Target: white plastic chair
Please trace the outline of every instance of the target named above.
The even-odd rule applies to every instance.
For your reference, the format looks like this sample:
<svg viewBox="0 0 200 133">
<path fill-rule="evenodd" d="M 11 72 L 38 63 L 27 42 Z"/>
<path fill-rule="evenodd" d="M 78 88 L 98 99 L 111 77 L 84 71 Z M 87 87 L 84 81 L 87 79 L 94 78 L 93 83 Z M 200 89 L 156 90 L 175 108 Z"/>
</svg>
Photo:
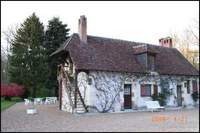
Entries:
<svg viewBox="0 0 200 133">
<path fill-rule="evenodd" d="M 45 102 L 45 104 L 51 104 L 51 99 L 48 97 L 46 97 Z"/>
<path fill-rule="evenodd" d="M 42 104 L 42 98 L 34 98 L 34 103 L 35 105 L 40 104 Z"/>
<path fill-rule="evenodd" d="M 31 100 L 27 99 L 23 99 L 25 100 L 25 105 L 28 105 L 32 103 Z"/>
<path fill-rule="evenodd" d="M 57 97 L 53 97 L 51 98 L 53 103 L 56 103 L 57 101 Z"/>
<path fill-rule="evenodd" d="M 50 104 L 58 102 L 57 101 L 57 97 L 46 97 L 45 102 L 45 104 Z"/>
</svg>

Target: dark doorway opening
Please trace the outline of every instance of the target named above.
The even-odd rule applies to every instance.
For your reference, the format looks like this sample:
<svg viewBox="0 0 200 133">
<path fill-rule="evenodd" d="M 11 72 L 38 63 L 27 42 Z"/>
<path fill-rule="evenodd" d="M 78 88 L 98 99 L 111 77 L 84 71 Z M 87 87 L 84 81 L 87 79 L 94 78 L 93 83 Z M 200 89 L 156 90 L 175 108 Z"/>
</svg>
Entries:
<svg viewBox="0 0 200 133">
<path fill-rule="evenodd" d="M 131 84 L 124 84 L 124 109 L 131 109 L 132 107 L 131 93 L 132 91 L 131 92 L 132 89 Z"/>
<path fill-rule="evenodd" d="M 181 85 L 177 85 L 177 102 L 178 106 L 182 106 L 182 92 Z"/>
</svg>

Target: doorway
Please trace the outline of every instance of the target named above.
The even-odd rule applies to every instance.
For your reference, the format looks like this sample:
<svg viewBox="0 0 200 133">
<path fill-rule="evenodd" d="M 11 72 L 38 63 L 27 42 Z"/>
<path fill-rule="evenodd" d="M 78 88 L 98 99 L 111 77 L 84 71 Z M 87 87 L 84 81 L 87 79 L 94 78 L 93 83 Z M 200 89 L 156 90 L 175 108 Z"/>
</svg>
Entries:
<svg viewBox="0 0 200 133">
<path fill-rule="evenodd" d="M 182 106 L 182 92 L 181 85 L 177 85 L 177 102 L 178 106 Z"/>
<path fill-rule="evenodd" d="M 132 89 L 131 84 L 124 84 L 124 109 L 132 109 L 132 105 L 131 94 L 132 90 L 131 92 Z"/>
</svg>

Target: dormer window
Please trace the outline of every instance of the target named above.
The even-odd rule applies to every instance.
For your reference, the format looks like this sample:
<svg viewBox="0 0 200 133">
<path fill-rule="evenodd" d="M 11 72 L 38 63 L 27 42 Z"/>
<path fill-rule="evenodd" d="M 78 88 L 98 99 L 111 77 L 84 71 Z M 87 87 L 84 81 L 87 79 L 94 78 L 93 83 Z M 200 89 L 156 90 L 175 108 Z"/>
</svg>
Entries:
<svg viewBox="0 0 200 133">
<path fill-rule="evenodd" d="M 148 45 L 140 45 L 142 46 L 138 46 L 134 47 L 134 53 L 138 62 L 139 63 L 146 69 L 149 71 L 155 71 L 155 64 L 156 52 L 150 48 L 149 47 Z"/>
<path fill-rule="evenodd" d="M 148 70 L 150 71 L 154 71 L 155 69 L 155 55 L 147 53 L 144 53 L 136 55 L 137 61 Z"/>
<path fill-rule="evenodd" d="M 155 69 L 155 55 L 147 54 L 147 69 L 151 71 L 154 71 Z"/>
</svg>

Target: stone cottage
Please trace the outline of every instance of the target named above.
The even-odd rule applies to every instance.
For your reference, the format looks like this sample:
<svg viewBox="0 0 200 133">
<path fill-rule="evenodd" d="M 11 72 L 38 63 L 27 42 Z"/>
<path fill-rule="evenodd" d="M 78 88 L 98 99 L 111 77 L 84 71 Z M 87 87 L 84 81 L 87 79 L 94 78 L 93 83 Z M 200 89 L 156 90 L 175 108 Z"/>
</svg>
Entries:
<svg viewBox="0 0 200 133">
<path fill-rule="evenodd" d="M 59 97 L 60 109 L 65 111 L 82 113 L 85 112 L 117 112 L 129 109 L 137 109 L 145 107 L 145 101 L 152 100 L 152 95 L 159 94 L 159 93 L 168 94 L 165 107 L 172 106 L 188 106 L 194 104 L 191 94 L 199 91 L 199 73 L 183 56 L 178 50 L 172 47 L 172 38 L 163 38 L 159 40 L 159 45 L 155 45 L 115 39 L 87 35 L 87 22 L 85 16 L 81 16 L 79 20 L 79 28 L 78 34 L 76 33 L 72 34 L 70 38 L 56 51 L 51 56 L 63 57 L 64 63 L 58 66 Z"/>
</svg>

